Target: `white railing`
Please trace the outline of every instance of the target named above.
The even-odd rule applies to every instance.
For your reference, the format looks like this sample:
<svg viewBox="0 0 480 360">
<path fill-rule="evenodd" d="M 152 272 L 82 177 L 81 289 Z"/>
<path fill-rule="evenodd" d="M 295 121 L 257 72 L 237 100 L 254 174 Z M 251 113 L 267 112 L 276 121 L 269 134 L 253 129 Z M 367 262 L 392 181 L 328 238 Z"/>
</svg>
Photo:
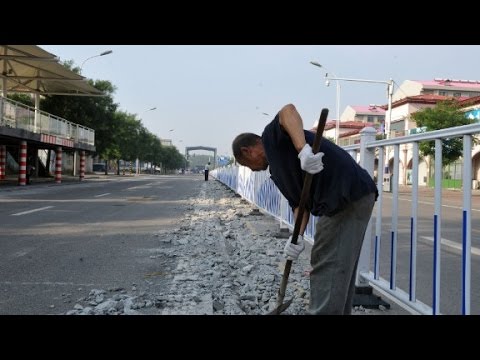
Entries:
<svg viewBox="0 0 480 360">
<path fill-rule="evenodd" d="M 361 143 L 344 147 L 373 177 L 375 164 L 377 160 L 377 184 L 379 194 L 371 220 L 366 232 L 358 267 L 357 286 L 371 285 L 381 292 L 413 313 L 426 314 L 441 314 L 440 303 L 440 286 L 446 287 L 449 292 L 459 293 L 460 310 L 444 309 L 444 313 L 470 314 L 471 310 L 472 210 L 472 160 L 471 162 L 473 136 L 480 133 L 480 123 L 382 140 L 375 141 L 375 128 L 366 128 L 361 130 Z M 461 265 L 458 269 L 458 276 L 446 275 L 441 282 L 441 260 L 445 255 L 445 244 L 451 240 L 442 239 L 441 233 L 443 220 L 442 213 L 442 138 L 463 137 L 463 151 L 469 161 L 464 161 L 463 172 L 464 185 L 462 189 L 461 240 L 454 245 L 461 250 L 461 259 L 456 259 Z M 293 229 L 293 214 L 287 202 L 270 179 L 266 171 L 252 172 L 246 167 L 229 166 L 225 168 L 218 168 L 212 171 L 212 176 L 227 185 L 239 194 Z M 435 184 L 432 214 L 418 214 L 419 200 L 419 143 L 426 140 L 435 140 L 436 149 L 434 161 Z M 406 203 L 410 202 L 410 216 L 405 217 L 405 206 L 401 218 L 399 214 L 399 176 L 400 148 L 401 144 L 408 144 L 411 152 L 412 172 L 410 191 L 410 199 L 401 199 Z M 431 227 L 423 225 L 422 236 L 429 233 L 433 242 L 432 253 L 426 258 L 431 260 L 432 264 L 419 263 L 417 258 L 419 246 L 418 241 L 419 236 L 418 221 L 419 216 L 431 218 Z M 384 174 L 385 159 L 393 160 L 391 190 L 385 190 Z M 304 237 L 312 244 L 316 218 L 312 216 Z M 417 289 L 424 291 L 431 289 L 427 300 L 418 300 Z M 391 214 L 386 215 L 384 207 L 386 200 L 390 200 Z M 453 278 L 462 280 L 457 292 L 458 283 L 452 283 Z M 425 268 L 429 269 L 431 265 L 431 276 L 425 276 Z M 402 269 L 401 277 L 397 278 L 397 267 Z M 388 279 L 381 276 L 381 271 L 388 274 Z M 399 257 L 398 248 L 404 256 Z M 423 272 L 417 271 L 421 264 Z M 400 280 L 404 289 L 398 287 Z M 379 266 L 382 259 L 383 269 Z M 391 193 L 388 199 L 385 193 Z M 477 309 L 480 301 L 477 297 Z M 425 251 L 425 245 L 421 249 Z"/>
<path fill-rule="evenodd" d="M 78 124 L 75 124 L 64 119 L 37 109 L 37 119 L 35 115 L 36 112 L 34 108 L 25 105 L 13 100 L 5 98 L 0 96 L 0 126 L 22 129 L 35 133 L 50 135 L 54 135 L 66 139 L 70 139 L 80 143 L 85 143 L 94 146 L 95 134 L 94 130 Z"/>
</svg>

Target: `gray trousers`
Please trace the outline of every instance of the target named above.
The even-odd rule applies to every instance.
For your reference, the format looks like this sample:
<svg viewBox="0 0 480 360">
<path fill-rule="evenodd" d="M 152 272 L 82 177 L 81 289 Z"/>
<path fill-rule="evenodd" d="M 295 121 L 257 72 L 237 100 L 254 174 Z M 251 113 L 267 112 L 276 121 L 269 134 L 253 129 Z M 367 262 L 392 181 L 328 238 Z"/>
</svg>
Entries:
<svg viewBox="0 0 480 360">
<path fill-rule="evenodd" d="M 365 196 L 347 206 L 343 211 L 330 217 L 322 215 L 317 222 L 311 256 L 311 265 L 313 269 L 310 274 L 310 283 L 311 293 L 309 313 L 313 315 L 330 314 L 334 315 L 351 314 L 355 283 L 356 270 L 365 232 L 374 207 L 375 199 L 374 193 Z"/>
</svg>

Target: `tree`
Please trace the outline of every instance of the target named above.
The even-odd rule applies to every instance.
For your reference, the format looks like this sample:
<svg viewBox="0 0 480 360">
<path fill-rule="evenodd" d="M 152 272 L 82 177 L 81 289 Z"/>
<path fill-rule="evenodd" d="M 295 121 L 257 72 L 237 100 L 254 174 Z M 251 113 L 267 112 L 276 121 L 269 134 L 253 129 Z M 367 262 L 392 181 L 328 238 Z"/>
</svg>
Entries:
<svg viewBox="0 0 480 360">
<path fill-rule="evenodd" d="M 417 127 L 426 127 L 427 131 L 430 131 L 470 124 L 472 122 L 465 117 L 464 113 L 459 109 L 458 102 L 453 99 L 440 102 L 438 102 L 434 108 L 426 108 L 412 114 L 412 118 L 416 121 Z M 457 137 L 455 138 L 442 138 L 442 162 L 444 166 L 453 162 L 462 156 L 463 145 L 462 138 Z M 435 153 L 435 140 L 421 142 L 419 148 L 424 156 L 430 156 L 434 157 Z"/>
<path fill-rule="evenodd" d="M 176 148 L 171 146 L 168 146 L 163 148 L 163 157 L 162 161 L 163 167 L 167 170 L 171 170 L 181 168 L 184 166 L 185 158 L 180 154 Z"/>
<path fill-rule="evenodd" d="M 34 102 L 31 95 L 30 94 L 20 93 L 15 93 L 11 94 L 7 94 L 7 98 L 18 102 L 31 107 L 34 107 Z"/>
<path fill-rule="evenodd" d="M 116 149 L 111 147 L 114 143 L 113 139 L 115 132 L 115 121 L 114 116 L 118 106 L 113 100 L 113 95 L 116 89 L 111 82 L 103 80 L 89 80 L 90 85 L 103 92 L 106 96 L 68 96 L 50 95 L 41 100 L 41 109 L 54 115 L 64 118 L 71 122 L 91 128 L 95 131 L 95 143 L 96 151 L 103 159 L 109 159 L 117 153 Z M 63 66 L 72 71 L 79 73 L 79 68 L 73 66 L 73 60 L 63 62 Z"/>
</svg>

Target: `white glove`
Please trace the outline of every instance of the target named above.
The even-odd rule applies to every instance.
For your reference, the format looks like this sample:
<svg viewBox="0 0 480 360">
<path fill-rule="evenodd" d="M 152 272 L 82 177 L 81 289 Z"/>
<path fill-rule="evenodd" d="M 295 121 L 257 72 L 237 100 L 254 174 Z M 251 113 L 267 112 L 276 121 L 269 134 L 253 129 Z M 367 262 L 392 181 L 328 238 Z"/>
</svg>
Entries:
<svg viewBox="0 0 480 360">
<path fill-rule="evenodd" d="M 320 152 L 313 154 L 311 146 L 307 142 L 298 155 L 299 160 L 300 158 L 301 167 L 303 170 L 311 174 L 315 174 L 320 172 L 324 168 L 322 159 L 325 153 Z"/>
<path fill-rule="evenodd" d="M 287 259 L 288 260 L 297 260 L 299 255 L 303 251 L 305 247 L 302 234 L 301 236 L 300 234 L 297 239 L 297 244 L 292 244 L 292 237 L 291 235 L 286 243 L 284 250 L 284 255 Z"/>
</svg>

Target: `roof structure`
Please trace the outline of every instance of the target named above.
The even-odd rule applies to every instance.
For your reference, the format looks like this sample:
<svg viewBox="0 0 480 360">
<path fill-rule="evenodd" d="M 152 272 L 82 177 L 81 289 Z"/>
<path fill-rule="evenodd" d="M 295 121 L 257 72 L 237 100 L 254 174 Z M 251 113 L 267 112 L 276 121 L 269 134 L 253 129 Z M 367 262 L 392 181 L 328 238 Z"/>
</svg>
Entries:
<svg viewBox="0 0 480 360">
<path fill-rule="evenodd" d="M 378 114 L 384 115 L 385 113 L 385 109 L 380 105 L 372 105 L 366 106 L 360 105 L 358 106 L 351 106 L 351 107 L 357 114 L 368 115 L 380 115 Z"/>
<path fill-rule="evenodd" d="M 59 63 L 59 58 L 35 45 L 0 45 L 0 87 L 7 92 L 32 93 L 37 93 L 41 95 L 61 95 L 84 96 L 105 96 L 102 92 L 91 85 L 87 81 L 84 77 L 68 69 Z"/>
<path fill-rule="evenodd" d="M 464 97 L 466 96 L 460 97 L 455 97 L 442 95 L 426 94 L 421 94 L 423 95 L 408 96 L 396 101 L 392 103 L 392 108 L 393 108 L 409 103 L 431 104 L 435 104 L 441 101 L 450 100 L 454 100 L 460 103 L 468 101 L 469 99 L 473 99 L 475 98 Z"/>
<path fill-rule="evenodd" d="M 425 87 L 432 88 L 439 87 L 443 88 L 447 86 L 454 88 L 469 89 L 476 89 L 476 90 L 480 89 L 480 81 L 476 80 L 468 80 L 450 79 L 436 78 L 433 80 L 412 80 L 421 84 Z"/>
</svg>

